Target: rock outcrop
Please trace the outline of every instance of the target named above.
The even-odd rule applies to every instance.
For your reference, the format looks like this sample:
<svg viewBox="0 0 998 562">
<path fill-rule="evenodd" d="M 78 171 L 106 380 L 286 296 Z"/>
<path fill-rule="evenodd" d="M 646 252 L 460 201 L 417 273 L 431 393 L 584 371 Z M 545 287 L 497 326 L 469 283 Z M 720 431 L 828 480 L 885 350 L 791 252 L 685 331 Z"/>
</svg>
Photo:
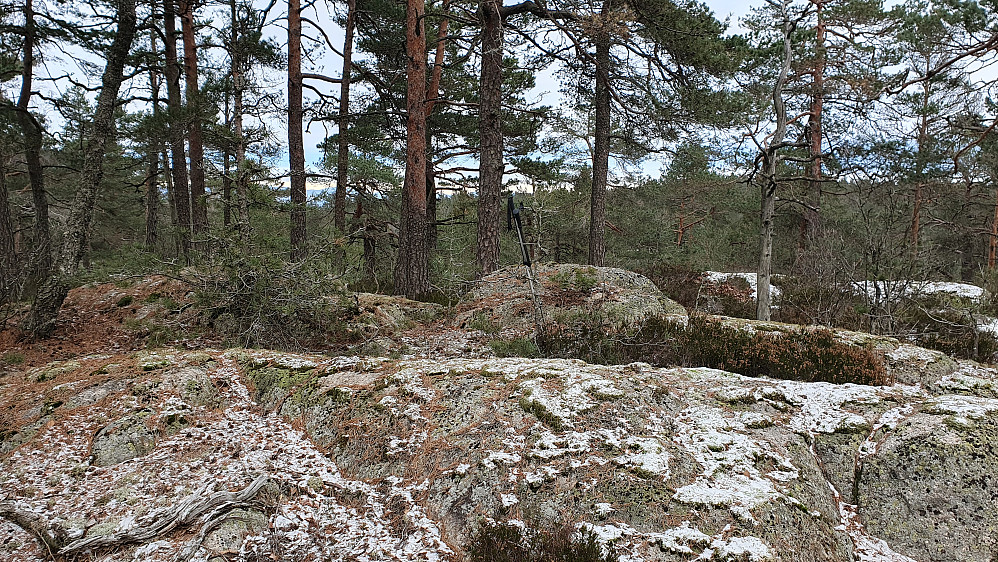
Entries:
<svg viewBox="0 0 998 562">
<path fill-rule="evenodd" d="M 535 264 L 534 269 L 537 282 L 535 290 L 542 303 L 544 321 L 570 325 L 577 322 L 598 320 L 602 324 L 621 328 L 633 325 L 653 316 L 661 316 L 683 320 L 687 317 L 686 310 L 679 304 L 669 299 L 647 278 L 639 274 L 622 269 L 571 264 L 545 264 Z M 455 327 L 526 333 L 533 329 L 536 321 L 533 297 L 525 266 L 517 266 L 502 269 L 482 279 L 457 308 Z"/>
<path fill-rule="evenodd" d="M 466 353 L 461 343 L 449 351 L 436 344 L 397 359 L 298 355 L 248 350 L 160 350 L 154 353 L 89 356 L 46 367 L 53 378 L 11 374 L 0 379 L 3 395 L 35 413 L 16 423 L 31 433 L 8 432 L 2 437 L 23 443 L 0 459 L 0 513 L 30 514 L 71 541 L 137 534 L 177 507 L 246 488 L 264 474 L 274 483 L 257 494 L 253 503 L 234 507 L 233 516 L 197 519 L 194 535 L 165 531 L 146 541 L 92 553 L 97 560 L 173 560 L 182 551 L 203 560 L 220 554 L 245 560 L 279 554 L 284 559 L 459 560 L 473 530 L 489 519 L 542 526 L 565 522 L 587 526 L 626 560 L 879 561 L 992 561 L 998 554 L 998 457 L 993 446 L 998 420 L 998 371 L 953 359 L 944 370 L 929 369 L 915 382 L 878 387 L 753 379 L 710 369 L 661 369 L 642 364 L 600 367 L 575 360 L 501 359 Z M 8 521 L 0 524 L 0 556 L 12 560 L 40 560 L 43 552 L 28 533 Z M 115 462 L 95 462 L 113 435 L 152 434 L 142 450 L 113 456 Z M 913 372 L 925 350 L 896 345 L 891 362 Z M 442 339 L 463 342 L 464 331 L 442 332 Z M 75 396 L 90 396 L 86 406 L 70 405 Z M 10 393 L 24 384 L 31 392 Z"/>
</svg>

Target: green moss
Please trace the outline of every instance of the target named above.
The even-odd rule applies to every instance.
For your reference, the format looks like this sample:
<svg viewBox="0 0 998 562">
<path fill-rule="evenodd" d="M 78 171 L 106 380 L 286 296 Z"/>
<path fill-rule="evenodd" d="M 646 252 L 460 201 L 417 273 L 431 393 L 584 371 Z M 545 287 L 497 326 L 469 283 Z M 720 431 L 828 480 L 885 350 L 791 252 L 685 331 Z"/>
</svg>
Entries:
<svg viewBox="0 0 998 562">
<path fill-rule="evenodd" d="M 116 303 L 116 307 L 125 307 L 130 305 L 133 301 L 133 297 L 130 295 L 125 295 L 119 299 Z"/>
<path fill-rule="evenodd" d="M 555 431 L 560 432 L 564 430 L 564 425 L 561 419 L 550 411 L 542 404 L 536 401 L 530 400 L 528 396 L 522 396 L 519 401 L 520 407 L 526 412 L 534 415 L 540 421 Z"/>
</svg>

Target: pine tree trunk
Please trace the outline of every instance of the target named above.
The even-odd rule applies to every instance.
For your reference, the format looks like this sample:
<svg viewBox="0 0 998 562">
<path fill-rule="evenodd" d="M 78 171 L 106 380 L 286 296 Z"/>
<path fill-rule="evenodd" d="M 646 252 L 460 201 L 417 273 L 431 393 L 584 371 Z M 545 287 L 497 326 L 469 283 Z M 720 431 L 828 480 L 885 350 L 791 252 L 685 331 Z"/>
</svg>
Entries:
<svg viewBox="0 0 998 562">
<path fill-rule="evenodd" d="M 301 64 L 301 15 L 300 0 L 288 0 L 288 47 L 289 51 L 288 70 L 289 123 L 288 128 L 290 175 L 291 222 L 290 227 L 291 257 L 292 261 L 300 261 L 306 256 L 306 182 L 303 137 L 302 77 Z"/>
<path fill-rule="evenodd" d="M 24 41 L 22 47 L 22 77 L 21 88 L 17 104 L 17 118 L 24 140 L 24 154 L 32 196 L 35 220 L 34 225 L 34 252 L 32 258 L 32 273 L 40 278 L 47 276 L 52 264 L 52 253 L 47 195 L 45 189 L 44 174 L 40 156 L 42 141 L 42 132 L 41 125 L 29 111 L 29 106 L 31 94 L 35 44 L 37 39 L 32 0 L 26 0 L 24 8 L 25 19 L 24 30 Z"/>
<path fill-rule="evenodd" d="M 605 249 L 606 197 L 608 178 L 611 99 L 609 88 L 610 50 L 610 38 L 607 30 L 600 30 L 596 40 L 596 71 L 594 139 L 589 244 L 589 265 L 603 266 L 605 258 Z M 606 0 L 603 10 L 605 16 L 611 1 Z"/>
<path fill-rule="evenodd" d="M 202 122 L 200 114 L 200 97 L 194 14 L 195 8 L 195 0 L 180 0 L 186 92 L 189 117 L 187 129 L 190 165 L 190 197 L 192 230 L 195 248 L 201 253 L 206 249 L 208 228 Z"/>
<path fill-rule="evenodd" d="M 341 76 L 338 122 L 337 180 L 334 195 L 334 227 L 341 232 L 346 232 L 346 195 L 348 183 L 349 167 L 349 102 L 354 28 L 355 24 L 356 0 L 348 0 L 348 6 L 343 53 L 343 64 Z"/>
<path fill-rule="evenodd" d="M 437 197 L 435 175 L 432 164 L 427 158 L 426 171 L 426 242 L 428 251 L 432 251 L 436 249 L 438 237 L 437 220 Z"/>
<path fill-rule="evenodd" d="M 231 50 L 230 57 L 233 86 L 233 130 L 236 142 L 235 151 L 235 162 L 236 176 L 235 180 L 237 204 L 238 227 L 240 240 L 246 243 L 249 233 L 248 194 L 248 177 L 246 171 L 246 143 L 243 133 L 243 98 L 245 86 L 244 57 L 238 48 L 238 18 L 236 0 L 230 0 L 231 24 Z"/>
<path fill-rule="evenodd" d="M 427 125 L 426 129 L 427 135 L 426 147 L 428 152 L 426 168 L 426 190 L 427 212 L 426 216 L 427 228 L 427 246 L 429 252 L 436 248 L 438 236 L 437 221 L 437 203 L 436 178 L 432 160 L 428 154 L 432 147 L 432 133 L 429 125 L 429 121 L 439 97 L 445 51 L 446 38 L 449 21 L 448 17 L 443 17 L 438 27 L 436 48 L 429 86 L 427 92 L 426 113 Z M 446 12 L 449 7 L 449 0 L 444 0 L 441 7 L 442 12 Z"/>
<path fill-rule="evenodd" d="M 414 298 L 429 292 L 428 249 L 426 243 L 426 112 L 426 44 L 423 20 L 425 11 L 425 0 L 408 0 L 406 25 L 407 81 L 407 140 L 406 167 L 399 230 L 399 249 L 394 271 L 394 293 Z"/>
<path fill-rule="evenodd" d="M 135 33 L 136 25 L 136 0 L 117 0 L 118 27 L 112 44 L 107 52 L 107 61 L 85 152 L 83 166 L 80 172 L 76 194 L 72 203 L 56 265 L 39 290 L 23 326 L 35 337 L 47 337 L 54 329 L 59 310 L 68 292 L 70 278 L 78 272 L 83 255 L 87 248 L 94 210 L 103 178 L 103 165 L 108 146 L 115 136 L 114 114 L 118 95 L 123 79 L 123 72 Z"/>
<path fill-rule="evenodd" d="M 480 3 L 479 11 L 483 26 L 482 43 L 482 61 L 480 87 L 479 125 L 481 142 L 476 260 L 480 277 L 485 277 L 499 268 L 501 216 L 501 194 L 504 169 L 501 113 L 502 107 L 502 62 L 504 43 L 500 0 L 485 0 Z"/>
<path fill-rule="evenodd" d="M 176 196 L 171 173 L 164 173 L 163 177 L 167 193 L 167 197 L 170 214 L 170 223 L 176 233 L 178 226 Z M 165 171 L 171 168 L 170 164 L 169 153 L 167 150 L 163 150 L 160 156 L 163 166 L 163 170 Z M 179 256 L 183 255 L 179 235 L 173 237 L 175 255 Z"/>
<path fill-rule="evenodd" d="M 808 247 L 817 239 L 821 226 L 820 212 L 822 192 L 822 121 L 824 89 L 824 74 L 826 65 L 825 42 L 825 32 L 826 28 L 823 13 L 824 0 L 818 0 L 814 2 L 817 11 L 816 38 L 816 56 L 813 70 L 811 104 L 807 126 L 810 163 L 808 190 L 809 207 L 804 210 L 801 233 L 801 248 Z"/>
<path fill-rule="evenodd" d="M 176 43 L 176 15 L 174 0 L 164 0 L 165 60 L 165 73 L 168 97 L 167 102 L 170 115 L 169 125 L 171 173 L 174 190 L 178 244 L 182 255 L 187 262 L 190 258 L 191 228 L 191 203 L 186 160 L 185 137 L 181 119 L 183 112 L 180 84 L 180 71 Z"/>
<path fill-rule="evenodd" d="M 0 303 L 5 302 L 10 295 L 14 268 L 17 261 L 17 256 L 15 250 L 14 230 L 10 212 L 9 201 L 6 183 L 6 155 L 0 152 L 0 281 Z"/>
<path fill-rule="evenodd" d="M 227 232 L 231 222 L 231 193 L 232 189 L 231 168 L 231 162 L 232 156 L 226 148 L 223 152 L 222 198 L 223 214 L 223 225 Z"/>
<path fill-rule="evenodd" d="M 159 165 L 159 143 L 150 138 L 147 156 L 147 172 L 146 189 L 144 201 L 145 205 L 145 247 L 150 251 L 154 249 L 158 238 L 158 213 L 160 205 L 160 200 L 158 183 Z M 158 76 L 155 70 L 151 68 L 149 75 L 153 116 L 159 116 L 159 85 Z M 150 34 L 150 46 L 153 59 L 157 58 L 156 32 L 154 29 Z"/>
<path fill-rule="evenodd" d="M 775 212 L 775 186 L 764 184 L 761 190 L 762 199 L 760 217 L 760 242 L 759 269 L 757 275 L 757 306 L 756 315 L 758 320 L 767 321 L 771 320 L 771 283 L 773 232 L 773 224 Z"/>
</svg>

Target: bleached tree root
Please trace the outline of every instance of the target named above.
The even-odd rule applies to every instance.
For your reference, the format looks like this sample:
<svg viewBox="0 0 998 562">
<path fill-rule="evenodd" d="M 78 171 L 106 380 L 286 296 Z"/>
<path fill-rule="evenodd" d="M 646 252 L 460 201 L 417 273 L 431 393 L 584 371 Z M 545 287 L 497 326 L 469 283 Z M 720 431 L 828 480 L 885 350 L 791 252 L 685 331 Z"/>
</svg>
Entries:
<svg viewBox="0 0 998 562">
<path fill-rule="evenodd" d="M 70 533 L 59 524 L 15 501 L 0 501 L 0 518 L 10 521 L 36 537 L 48 551 L 51 557 L 71 558 L 88 551 L 108 549 L 129 544 L 144 543 L 165 535 L 178 528 L 190 526 L 205 514 L 209 514 L 206 522 L 196 538 L 185 546 L 176 560 L 190 559 L 210 532 L 223 522 L 230 511 L 240 507 L 246 507 L 269 480 L 269 476 L 265 474 L 256 478 L 249 486 L 238 492 L 219 491 L 207 496 L 193 495 L 175 506 L 145 521 L 141 521 L 133 528 L 99 536 L 82 538 L 68 543 Z"/>
<path fill-rule="evenodd" d="M 145 523 L 141 523 L 134 528 L 100 536 L 84 538 L 71 542 L 58 550 L 58 555 L 69 556 L 93 550 L 98 550 L 128 544 L 147 542 L 164 535 L 179 527 L 189 526 L 206 513 L 210 512 L 212 521 L 231 510 L 243 506 L 257 494 L 269 480 L 269 476 L 265 474 L 255 479 L 250 485 L 236 493 L 224 491 L 214 493 L 206 497 L 192 496 L 184 500 L 178 505 L 157 516 L 155 520 Z"/>
<path fill-rule="evenodd" d="M 20 527 L 38 539 L 51 555 L 61 547 L 68 539 L 66 530 L 61 526 L 38 513 L 31 511 L 29 507 L 21 505 L 15 501 L 0 501 L 0 518 L 11 522 Z"/>
</svg>

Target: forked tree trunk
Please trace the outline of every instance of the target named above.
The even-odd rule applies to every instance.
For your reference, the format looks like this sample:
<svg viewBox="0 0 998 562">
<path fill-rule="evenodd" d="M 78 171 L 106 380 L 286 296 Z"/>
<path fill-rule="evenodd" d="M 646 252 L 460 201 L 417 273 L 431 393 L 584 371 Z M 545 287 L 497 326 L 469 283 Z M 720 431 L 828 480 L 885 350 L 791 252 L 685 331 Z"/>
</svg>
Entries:
<svg viewBox="0 0 998 562">
<path fill-rule="evenodd" d="M 176 213 L 176 228 L 179 248 L 184 259 L 189 262 L 191 238 L 191 203 L 185 151 L 185 136 L 181 120 L 183 113 L 180 84 L 180 71 L 176 43 L 176 12 L 174 0 L 164 0 L 165 62 L 164 74 L 166 78 L 168 99 L 167 103 L 170 115 L 169 126 L 171 172 L 174 190 Z"/>
<path fill-rule="evenodd" d="M 759 264 L 757 275 L 757 304 L 756 315 L 758 320 L 768 321 L 771 317 L 771 292 L 773 221 L 775 214 L 775 199 L 779 181 L 777 176 L 781 159 L 780 144 L 784 141 L 787 131 L 788 123 L 785 103 L 782 97 L 786 86 L 792 60 L 791 37 L 793 26 L 786 11 L 786 1 L 783 6 L 783 23 L 782 27 L 783 43 L 782 62 L 780 72 L 773 86 L 772 95 L 775 128 L 767 145 L 763 147 L 763 169 L 761 175 L 760 245 Z"/>
<path fill-rule="evenodd" d="M 70 209 L 62 244 L 55 267 L 41 286 L 24 321 L 24 327 L 35 337 L 46 337 L 54 330 L 58 312 L 68 292 L 70 278 L 78 273 L 83 256 L 88 246 L 89 233 L 92 225 L 93 211 L 99 194 L 104 172 L 103 166 L 109 143 L 113 140 L 115 133 L 114 113 L 121 84 L 123 80 L 123 71 L 135 33 L 136 25 L 136 0 L 116 0 L 118 25 L 115 37 L 107 53 L 107 62 L 102 77 L 102 83 L 97 100 L 97 105 L 84 154 L 84 161 L 79 177 L 76 193 Z"/>
<path fill-rule="evenodd" d="M 605 204 L 608 180 L 611 99 L 609 89 L 610 45 L 609 30 L 603 29 L 598 32 L 596 40 L 596 69 L 594 137 L 589 245 L 589 265 L 603 266 L 605 258 L 605 229 L 606 216 Z M 605 0 L 603 10 L 604 21 L 607 17 L 610 6 L 610 0 Z"/>
<path fill-rule="evenodd" d="M 407 82 L 407 140 L 406 167 L 399 230 L 399 249 L 394 271 L 394 293 L 414 298 L 429 292 L 428 249 L 426 243 L 426 115 L 425 111 L 426 95 L 426 46 L 424 26 L 425 0 L 408 0 L 406 24 Z"/>
<path fill-rule="evenodd" d="M 480 87 L 479 124 L 481 143 L 480 156 L 478 216 L 476 259 L 479 277 L 485 277 L 499 268 L 501 209 L 501 193 L 504 169 L 503 152 L 503 133 L 501 128 L 503 32 L 500 0 L 485 0 L 480 3 L 479 11 L 483 26 L 482 45 L 482 61 Z"/>
<path fill-rule="evenodd" d="M 343 64 L 341 76 L 338 121 L 337 177 L 334 195 L 334 227 L 341 232 L 346 232 L 346 195 L 349 177 L 349 103 L 353 41 L 355 22 L 356 0 L 348 0 L 348 6 L 343 53 Z"/>
<path fill-rule="evenodd" d="M 289 98 L 288 121 L 289 160 L 290 168 L 290 198 L 291 202 L 290 229 L 291 257 L 292 261 L 300 261 L 306 256 L 306 182 L 303 137 L 303 123 L 301 53 L 301 13 L 300 0 L 288 0 L 288 20 L 289 24 L 288 37 L 288 94 Z"/>
<path fill-rule="evenodd" d="M 184 65 L 188 112 L 188 137 L 190 168 L 191 221 L 195 247 L 202 253 L 206 248 L 208 229 L 206 190 L 202 124 L 200 113 L 200 97 L 194 14 L 195 8 L 195 0 L 181 0 L 181 15 L 184 57 Z"/>
<path fill-rule="evenodd" d="M 34 252 L 32 256 L 32 273 L 42 278 L 47 276 L 52 265 L 52 253 L 49 220 L 48 204 L 40 155 L 42 142 L 42 132 L 41 125 L 29 111 L 32 83 L 32 79 L 35 43 L 37 39 L 32 0 L 26 0 L 24 10 L 25 19 L 24 30 L 24 42 L 22 46 L 22 77 L 21 88 L 17 104 L 17 118 L 24 140 L 24 154 L 32 196 L 34 212 Z"/>
</svg>

